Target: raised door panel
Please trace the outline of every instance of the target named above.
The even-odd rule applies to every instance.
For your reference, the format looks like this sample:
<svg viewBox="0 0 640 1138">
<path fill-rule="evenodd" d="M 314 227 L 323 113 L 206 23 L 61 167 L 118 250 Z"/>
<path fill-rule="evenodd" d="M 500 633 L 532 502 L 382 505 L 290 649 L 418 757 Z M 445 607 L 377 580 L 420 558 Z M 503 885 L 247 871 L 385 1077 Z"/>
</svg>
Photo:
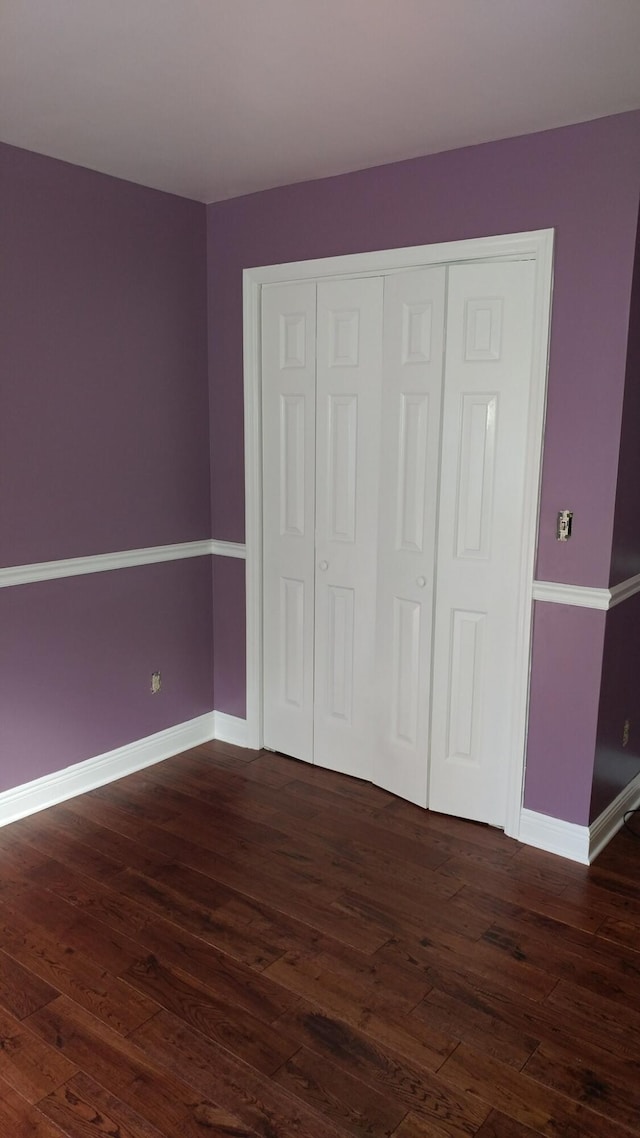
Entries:
<svg viewBox="0 0 640 1138">
<path fill-rule="evenodd" d="M 264 510 L 264 745 L 309 762 L 313 761 L 314 526 L 315 500 L 315 351 L 316 289 L 314 284 L 264 286 L 262 302 L 263 444 Z"/>
<path fill-rule="evenodd" d="M 426 806 L 429 744 L 429 704 L 440 423 L 442 390 L 446 268 L 436 267 L 391 275 L 385 279 L 382 417 L 378 543 L 378 590 L 376 621 L 375 683 L 376 745 L 373 780 L 396 794 Z"/>
<path fill-rule="evenodd" d="M 530 261 L 452 266 L 450 270 L 447 327 L 434 658 L 431 770 L 429 802 L 430 808 L 503 826 L 505 819 L 518 636 L 519 593 L 526 455 L 528 443 L 535 265 Z"/>
<path fill-rule="evenodd" d="M 372 753 L 374 738 L 372 715 L 373 664 L 375 643 L 377 510 L 378 505 L 383 280 L 379 278 L 321 282 L 318 286 L 317 329 L 316 491 L 315 664 L 314 758 L 317 764 L 364 778 L 372 778 Z"/>
</svg>

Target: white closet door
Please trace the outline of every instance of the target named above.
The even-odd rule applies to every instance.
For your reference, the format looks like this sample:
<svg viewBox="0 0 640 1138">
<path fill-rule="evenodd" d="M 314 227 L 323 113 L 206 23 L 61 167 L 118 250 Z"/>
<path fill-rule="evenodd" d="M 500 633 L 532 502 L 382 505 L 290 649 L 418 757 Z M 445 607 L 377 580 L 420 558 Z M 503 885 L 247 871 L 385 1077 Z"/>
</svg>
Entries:
<svg viewBox="0 0 640 1138">
<path fill-rule="evenodd" d="M 377 512 L 378 508 L 383 281 L 380 277 L 318 283 L 317 330 L 316 567 L 314 760 L 317 764 L 363 778 L 371 779 L 373 733 L 373 693 L 376 605 Z"/>
<path fill-rule="evenodd" d="M 314 545 L 315 502 L 316 288 L 314 283 L 264 286 L 262 296 L 263 450 L 264 516 L 264 746 L 312 763 L 313 759 Z"/>
<path fill-rule="evenodd" d="M 452 266 L 449 271 L 436 604 L 429 806 L 433 809 L 498 825 L 504 825 L 516 654 L 524 482 L 532 356 L 532 322 L 535 264 L 529 261 Z"/>
<path fill-rule="evenodd" d="M 443 354 L 446 267 L 436 267 L 389 276 L 385 279 L 379 522 L 375 721 L 377 740 L 370 777 L 375 783 L 410 801 L 426 807 L 429 742 L 432 630 Z"/>
</svg>

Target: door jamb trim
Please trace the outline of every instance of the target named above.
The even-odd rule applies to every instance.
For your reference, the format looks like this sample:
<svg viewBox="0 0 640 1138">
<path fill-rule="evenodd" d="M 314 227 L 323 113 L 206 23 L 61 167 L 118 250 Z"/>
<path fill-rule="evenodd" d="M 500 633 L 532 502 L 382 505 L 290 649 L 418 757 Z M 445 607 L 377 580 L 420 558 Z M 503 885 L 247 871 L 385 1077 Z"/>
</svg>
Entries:
<svg viewBox="0 0 640 1138">
<path fill-rule="evenodd" d="M 508 771 L 505 834 L 518 837 L 522 805 L 531 649 L 532 595 L 538 520 L 546 396 L 553 269 L 554 229 L 543 230 L 372 252 L 244 269 L 243 276 L 244 427 L 245 467 L 246 569 L 246 706 L 248 746 L 258 749 L 263 745 L 262 540 L 261 309 L 262 284 L 386 274 L 435 265 L 510 259 L 534 259 L 536 263 L 532 366 L 525 481 L 525 500 L 520 558 L 520 576 L 514 717 L 512 721 L 511 761 Z"/>
</svg>

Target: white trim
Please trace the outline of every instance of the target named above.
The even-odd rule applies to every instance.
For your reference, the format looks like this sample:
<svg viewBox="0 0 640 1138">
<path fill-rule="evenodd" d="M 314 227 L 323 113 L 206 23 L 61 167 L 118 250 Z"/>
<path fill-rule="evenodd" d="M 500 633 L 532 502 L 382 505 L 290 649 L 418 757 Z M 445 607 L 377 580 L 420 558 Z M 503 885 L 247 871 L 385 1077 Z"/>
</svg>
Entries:
<svg viewBox="0 0 640 1138">
<path fill-rule="evenodd" d="M 640 573 L 608 588 L 590 587 L 543 581 L 533 581 L 533 600 L 570 605 L 607 611 L 640 592 Z"/>
<path fill-rule="evenodd" d="M 223 556 L 241 559 L 246 558 L 246 545 L 239 543 L 210 539 L 201 541 L 174 544 L 51 561 L 0 568 L 0 588 L 115 570 L 135 566 L 148 565 L 203 556 Z"/>
<path fill-rule="evenodd" d="M 539 259 L 542 242 L 547 242 L 551 251 L 553 238 L 553 229 L 521 233 L 383 250 L 245 269 L 243 274 L 244 280 L 260 285 L 264 283 L 276 283 L 344 277 L 351 277 L 386 274 L 405 271 L 410 268 L 467 261 L 524 258 Z"/>
<path fill-rule="evenodd" d="M 106 753 L 0 793 L 0 826 L 4 825 L 118 779 L 213 739 L 214 735 L 214 713 L 208 713 Z"/>
<path fill-rule="evenodd" d="M 619 794 L 590 826 L 580 826 L 523 808 L 520 817 L 519 840 L 524 843 L 586 865 L 592 864 L 622 826 L 626 812 L 640 807 L 640 773 Z"/>
<path fill-rule="evenodd" d="M 550 326 L 553 283 L 553 229 L 527 235 L 527 241 L 534 237 L 536 268 L 533 308 L 531 381 L 526 443 L 518 593 L 514 677 L 513 711 L 509 754 L 513 757 L 507 767 L 507 784 L 504 831 L 513 838 L 518 834 L 524 787 L 524 773 L 528 715 L 532 628 L 532 581 L 534 576 L 537 539 L 550 339 Z"/>
<path fill-rule="evenodd" d="M 243 346 L 244 368 L 244 452 L 245 456 L 246 624 L 246 708 L 248 745 L 259 750 L 263 744 L 263 674 L 262 607 L 262 418 L 261 393 L 261 270 L 244 270 L 243 275 Z"/>
<path fill-rule="evenodd" d="M 589 864 L 589 828 L 571 823 L 523 808 L 520 817 L 519 840 L 526 844 L 583 864 Z"/>
<path fill-rule="evenodd" d="M 215 539 L 209 542 L 210 549 L 210 553 L 215 556 L 222 556 L 241 559 L 246 559 L 246 547 L 244 544 L 218 540 Z"/>
<path fill-rule="evenodd" d="M 640 591 L 640 574 L 636 575 L 610 587 L 610 596 L 609 609 L 628 599 Z"/>
<path fill-rule="evenodd" d="M 399 272 L 413 267 L 512 258 L 537 260 L 534 318 L 534 347 L 532 397 L 527 455 L 525 494 L 526 506 L 520 562 L 517 695 L 512 742 L 513 765 L 509 772 L 505 832 L 514 836 L 519 830 L 523 781 L 531 634 L 531 607 L 546 389 L 552 280 L 553 229 L 539 231 L 360 254 L 247 269 L 243 272 L 243 317 L 246 541 L 247 553 L 246 587 L 247 687 L 247 737 L 250 747 L 259 748 L 263 745 L 262 710 L 263 687 L 262 664 L 262 456 L 261 401 L 261 286 L 267 283 Z"/>
<path fill-rule="evenodd" d="M 216 710 L 213 714 L 214 736 L 215 740 L 246 748 L 248 746 L 247 741 L 247 724 L 246 719 L 239 718 Z"/>
<path fill-rule="evenodd" d="M 207 540 L 137 549 L 31 564 L 0 568 L 0 587 L 7 587 L 114 570 L 119 569 L 211 555 L 212 541 Z"/>
<path fill-rule="evenodd" d="M 609 589 L 572 585 L 542 581 L 533 581 L 533 600 L 538 601 L 549 602 L 601 610 L 608 610 L 611 606 L 611 594 Z"/>
<path fill-rule="evenodd" d="M 625 813 L 640 806 L 640 774 L 638 774 L 609 805 L 589 827 L 589 862 L 593 862 L 598 855 L 615 835 L 623 824 Z"/>
</svg>

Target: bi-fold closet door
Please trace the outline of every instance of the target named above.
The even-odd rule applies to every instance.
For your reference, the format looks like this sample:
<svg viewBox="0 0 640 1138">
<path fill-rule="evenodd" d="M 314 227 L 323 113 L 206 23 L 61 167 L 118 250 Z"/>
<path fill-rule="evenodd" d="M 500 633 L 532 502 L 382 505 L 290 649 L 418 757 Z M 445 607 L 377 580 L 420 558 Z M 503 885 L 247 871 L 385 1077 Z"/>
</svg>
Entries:
<svg viewBox="0 0 640 1138">
<path fill-rule="evenodd" d="M 388 276 L 263 287 L 264 635 L 264 739 L 267 747 L 378 783 L 411 800 L 426 804 L 431 641 L 446 269 L 439 267 Z"/>
<path fill-rule="evenodd" d="M 533 262 L 523 261 L 434 267 L 380 276 L 263 286 L 262 298 L 264 637 L 264 746 L 316 764 L 369 780 L 423 806 L 428 802 L 432 808 L 501 824 L 504 819 L 514 653 L 531 352 Z"/>
</svg>

